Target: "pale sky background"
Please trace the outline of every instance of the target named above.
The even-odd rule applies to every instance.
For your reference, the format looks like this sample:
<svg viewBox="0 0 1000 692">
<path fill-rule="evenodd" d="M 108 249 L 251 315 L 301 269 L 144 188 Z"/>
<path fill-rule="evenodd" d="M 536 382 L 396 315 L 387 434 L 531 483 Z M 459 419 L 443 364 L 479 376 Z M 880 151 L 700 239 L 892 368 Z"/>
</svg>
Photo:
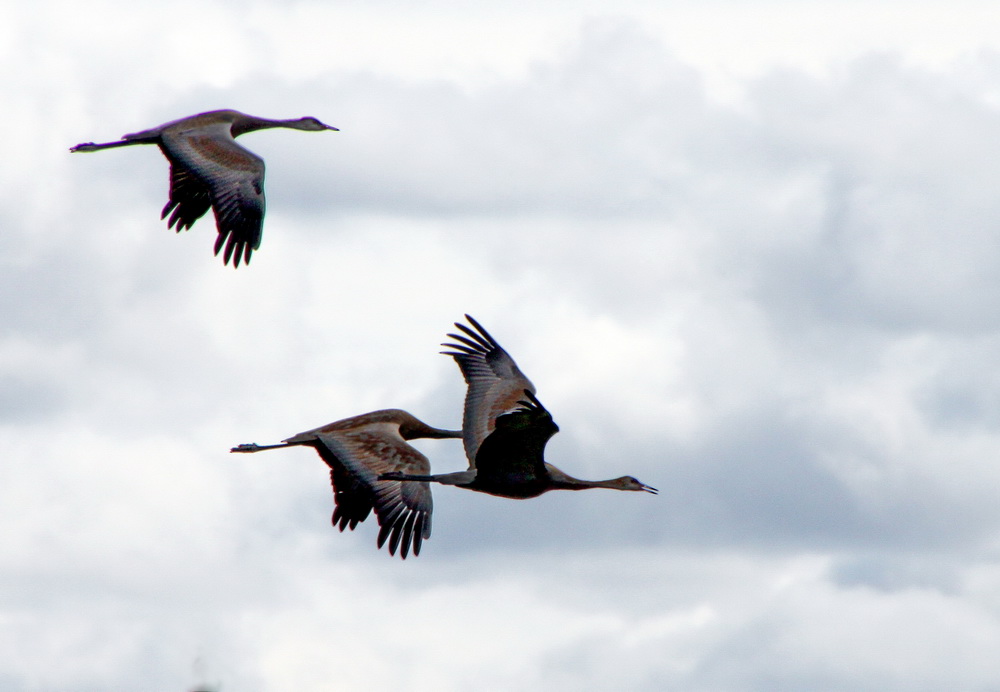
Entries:
<svg viewBox="0 0 1000 692">
<path fill-rule="evenodd" d="M 186 691 L 203 684 L 225 692 L 361 690 L 998 691 L 1000 680 L 1000 8 L 991 2 L 599 2 L 413 3 L 48 1 L 0 5 L 0 125 L 4 134 L 0 196 L 0 688 L 12 692 Z M 635 475 L 662 493 L 562 492 L 520 502 L 436 487 L 434 534 L 419 558 L 402 561 L 376 549 L 374 519 L 345 535 L 332 529 L 327 467 L 310 449 L 230 456 L 235 443 L 269 443 L 336 419 L 384 407 L 404 407 L 434 426 L 459 426 L 465 383 L 438 345 L 466 311 L 484 323 L 531 377 L 562 430 L 548 445 L 548 460 L 580 478 Z M 215 225 L 209 216 L 179 237 L 157 218 L 167 194 L 167 163 L 154 147 L 69 155 L 76 142 L 105 141 L 199 111 L 228 107 L 275 119 L 312 115 L 341 128 L 340 133 L 258 132 L 240 140 L 268 161 L 264 243 L 249 267 L 234 271 L 211 254 Z M 460 443 L 420 443 L 439 473 L 464 467 Z"/>
</svg>

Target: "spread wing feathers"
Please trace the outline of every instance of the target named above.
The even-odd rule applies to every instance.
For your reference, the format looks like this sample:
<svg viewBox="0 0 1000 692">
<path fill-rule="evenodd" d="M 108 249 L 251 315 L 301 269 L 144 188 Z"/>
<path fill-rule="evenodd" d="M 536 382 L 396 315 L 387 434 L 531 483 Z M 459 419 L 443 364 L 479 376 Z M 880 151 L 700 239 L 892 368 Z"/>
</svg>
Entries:
<svg viewBox="0 0 1000 692">
<path fill-rule="evenodd" d="M 224 263 L 228 264 L 232 257 L 234 266 L 248 262 L 253 250 L 259 249 L 265 205 L 263 183 L 265 166 L 263 159 L 233 141 L 228 123 L 218 123 L 193 130 L 167 131 L 161 135 L 161 146 L 172 166 L 170 201 L 164 211 L 164 216 L 173 209 L 178 227 L 185 222 L 189 226 L 206 211 L 206 196 L 215 212 L 218 235 L 215 246 L 216 255 L 225 247 Z"/>
<path fill-rule="evenodd" d="M 334 495 L 335 506 L 331 523 L 342 532 L 347 528 L 354 530 L 358 524 L 366 520 L 374 507 L 375 498 L 371 488 L 354 475 L 350 473 L 333 453 L 323 443 L 316 443 L 316 449 L 330 468 L 330 477 Z"/>
<path fill-rule="evenodd" d="M 463 440 L 470 467 L 474 469 L 477 452 L 483 441 L 494 429 L 496 418 L 514 408 L 524 396 L 524 391 L 535 392 L 535 387 L 520 370 L 512 358 L 480 324 L 468 315 L 464 315 L 476 331 L 461 323 L 454 324 L 463 334 L 451 333 L 447 335 L 458 343 L 441 344 L 450 350 L 441 352 L 453 357 L 459 366 L 468 385 L 463 418 Z"/>
<path fill-rule="evenodd" d="M 380 528 L 377 545 L 380 549 L 388 540 L 389 553 L 395 555 L 398 548 L 402 559 L 406 558 L 411 548 L 415 556 L 419 554 L 422 541 L 431 536 L 431 516 L 433 504 L 430 486 L 425 482 L 380 481 L 378 475 L 395 471 L 418 475 L 427 475 L 431 467 L 427 458 L 397 435 L 386 434 L 384 430 L 361 429 L 315 433 L 321 455 L 331 468 L 331 478 L 334 488 L 336 506 L 332 522 L 342 530 L 345 525 L 352 529 L 374 509 Z"/>
<path fill-rule="evenodd" d="M 171 181 L 168 202 L 164 207 L 161 214 L 161 218 L 166 218 L 169 213 L 168 228 L 176 228 L 177 232 L 188 229 L 211 208 L 210 190 L 202 181 L 167 151 L 163 149 L 165 155 L 171 163 L 170 172 Z"/>
</svg>

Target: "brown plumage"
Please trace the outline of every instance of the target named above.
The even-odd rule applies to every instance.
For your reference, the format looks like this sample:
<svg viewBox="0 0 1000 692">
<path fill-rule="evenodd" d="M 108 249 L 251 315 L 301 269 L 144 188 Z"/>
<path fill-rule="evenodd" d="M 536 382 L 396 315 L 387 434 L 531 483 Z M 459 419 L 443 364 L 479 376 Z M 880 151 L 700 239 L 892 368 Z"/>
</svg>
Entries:
<svg viewBox="0 0 1000 692">
<path fill-rule="evenodd" d="M 126 135 L 119 141 L 96 144 L 91 142 L 79 144 L 71 148 L 70 152 L 90 152 L 110 148 L 142 144 L 157 144 L 170 163 L 170 182 L 169 201 L 162 210 L 161 219 L 171 215 L 167 226 L 179 231 L 188 229 L 210 209 L 214 209 L 218 234 L 214 249 L 216 255 L 225 247 L 224 264 L 233 259 L 233 267 L 249 262 L 252 252 L 260 247 L 265 204 L 263 185 L 265 167 L 263 159 L 235 142 L 234 138 L 248 132 L 270 128 L 287 128 L 309 131 L 338 130 L 312 117 L 287 120 L 273 120 L 252 116 L 233 110 L 215 110 L 186 117 L 146 130 Z"/>
<path fill-rule="evenodd" d="M 347 418 L 291 437 L 276 445 L 245 444 L 232 448 L 231 452 L 248 453 L 293 446 L 313 447 L 330 467 L 335 503 L 332 522 L 342 532 L 346 527 L 352 530 L 374 510 L 381 526 L 376 545 L 380 548 L 388 541 L 389 554 L 395 554 L 398 547 L 404 560 L 412 547 L 413 555 L 419 555 L 422 541 L 431 535 L 432 496 L 428 483 L 405 483 L 390 479 L 380 479 L 380 475 L 389 473 L 426 474 L 431 469 L 427 458 L 405 441 L 417 438 L 459 438 L 463 433 L 430 427 L 404 410 L 386 409 Z"/>
</svg>

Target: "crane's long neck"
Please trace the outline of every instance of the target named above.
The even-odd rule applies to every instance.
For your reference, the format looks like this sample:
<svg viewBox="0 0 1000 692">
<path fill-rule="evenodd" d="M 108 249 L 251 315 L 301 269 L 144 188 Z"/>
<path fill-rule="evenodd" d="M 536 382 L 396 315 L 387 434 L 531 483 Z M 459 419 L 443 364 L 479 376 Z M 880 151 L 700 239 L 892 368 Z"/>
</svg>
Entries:
<svg viewBox="0 0 1000 692">
<path fill-rule="evenodd" d="M 618 479 L 598 480 L 594 481 L 579 479 L 571 476 L 563 472 L 550 464 L 546 463 L 545 467 L 552 481 L 552 489 L 581 490 L 595 488 L 619 489 Z"/>
<path fill-rule="evenodd" d="M 265 129 L 286 127 L 284 128 L 299 129 L 296 124 L 300 119 L 290 119 L 276 120 L 251 116 L 246 116 L 233 122 L 231 129 L 232 136 L 235 137 L 250 132 Z"/>
<path fill-rule="evenodd" d="M 463 434 L 462 431 L 447 430 L 434 428 L 428 428 L 419 436 L 424 438 L 441 439 L 462 438 Z"/>
<path fill-rule="evenodd" d="M 452 438 L 461 438 L 463 435 L 462 431 L 440 429 L 426 424 L 404 411 L 401 411 L 396 413 L 401 417 L 399 421 L 399 433 L 402 438 L 406 440 L 421 438 L 441 439 Z"/>
</svg>

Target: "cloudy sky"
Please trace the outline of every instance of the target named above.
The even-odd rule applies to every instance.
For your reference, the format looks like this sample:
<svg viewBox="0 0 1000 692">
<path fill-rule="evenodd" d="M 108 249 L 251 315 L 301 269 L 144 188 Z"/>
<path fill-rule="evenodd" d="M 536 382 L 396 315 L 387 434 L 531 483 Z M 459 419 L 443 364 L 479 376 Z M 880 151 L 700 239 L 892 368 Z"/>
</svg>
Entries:
<svg viewBox="0 0 1000 692">
<path fill-rule="evenodd" d="M 458 3 L 201 2 L 44 1 L 0 5 L 3 156 L 0 178 L 0 687 L 13 692 L 117 690 L 263 692 L 346 690 L 1000 690 L 1000 57 L 996 3 L 671 1 Z M 403 407 L 434 426 L 459 426 L 464 382 L 438 345 L 466 311 L 484 323 L 531 377 L 562 430 L 547 447 L 548 460 L 580 478 L 634 475 L 662 493 L 553 493 L 524 503 L 437 487 L 434 532 L 419 558 L 402 561 L 376 549 L 373 520 L 346 535 L 332 529 L 327 467 L 308 449 L 230 456 L 235 443 L 269 443 L 336 419 L 384 407 Z M 263 244 L 249 267 L 234 271 L 212 255 L 212 218 L 177 236 L 157 218 L 167 191 L 167 163 L 153 147 L 69 155 L 73 143 L 108 140 L 192 113 L 226 106 L 277 119 L 313 115 L 342 129 L 340 133 L 258 132 L 240 140 L 268 160 L 268 209 Z M 419 444 L 439 472 L 463 468 L 461 444 L 447 440 Z"/>
</svg>

